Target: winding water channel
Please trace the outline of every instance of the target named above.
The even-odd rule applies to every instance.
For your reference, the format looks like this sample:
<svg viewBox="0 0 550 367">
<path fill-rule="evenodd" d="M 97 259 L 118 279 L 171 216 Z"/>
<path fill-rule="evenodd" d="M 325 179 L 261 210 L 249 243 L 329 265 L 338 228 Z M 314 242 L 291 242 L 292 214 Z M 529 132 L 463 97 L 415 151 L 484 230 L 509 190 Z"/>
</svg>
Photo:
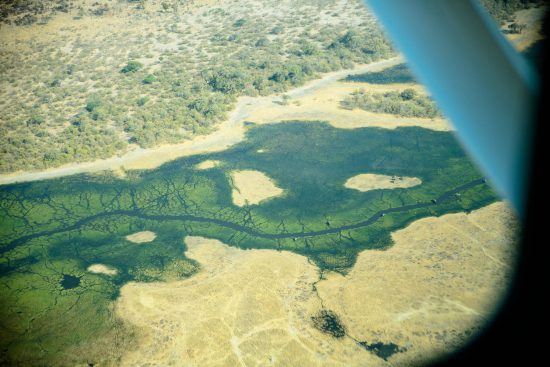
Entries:
<svg viewBox="0 0 550 367">
<path fill-rule="evenodd" d="M 220 219 L 190 215 L 174 215 L 164 214 L 152 215 L 143 213 L 139 209 L 133 210 L 118 210 L 100 213 L 84 218 L 71 225 L 48 231 L 44 231 L 20 237 L 6 244 L 0 248 L 0 254 L 4 254 L 18 246 L 36 238 L 53 235 L 70 231 L 77 229 L 98 219 L 118 215 L 132 217 L 136 217 L 141 219 L 161 221 L 175 221 L 190 222 L 209 223 L 221 226 L 259 238 L 270 239 L 301 238 L 319 236 L 338 233 L 343 231 L 356 229 L 368 226 L 374 223 L 379 219 L 387 214 L 402 212 L 439 205 L 451 199 L 457 194 L 461 192 L 477 186 L 486 184 L 486 179 L 480 178 L 459 186 L 451 190 L 445 192 L 431 201 L 389 208 L 378 211 L 367 219 L 356 223 L 337 227 L 330 227 L 322 230 L 306 232 L 280 233 L 267 233 L 261 232 L 249 227 Z"/>
</svg>

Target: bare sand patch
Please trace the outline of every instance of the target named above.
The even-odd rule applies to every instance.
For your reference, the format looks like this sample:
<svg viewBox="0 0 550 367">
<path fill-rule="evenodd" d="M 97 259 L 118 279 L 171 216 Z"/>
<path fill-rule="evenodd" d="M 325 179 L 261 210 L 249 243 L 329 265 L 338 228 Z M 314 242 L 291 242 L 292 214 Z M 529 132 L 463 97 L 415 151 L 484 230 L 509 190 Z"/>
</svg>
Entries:
<svg viewBox="0 0 550 367">
<path fill-rule="evenodd" d="M 97 274 L 103 274 L 107 275 L 112 276 L 116 275 L 119 272 L 115 269 L 110 267 L 103 264 L 91 264 L 87 269 L 89 272 Z"/>
<path fill-rule="evenodd" d="M 218 166 L 222 163 L 221 162 L 216 160 L 206 160 L 196 165 L 196 169 L 201 170 L 205 170 L 217 167 Z"/>
<path fill-rule="evenodd" d="M 528 9 L 520 10 L 515 13 L 515 22 L 526 26 L 520 34 L 507 34 L 506 37 L 510 40 L 517 50 L 521 51 L 525 50 L 538 41 L 542 40 L 544 37 L 542 30 L 542 25 L 545 14 L 548 9 L 548 6 L 541 6 L 536 8 L 534 7 Z"/>
<path fill-rule="evenodd" d="M 232 195 L 233 203 L 238 206 L 255 205 L 265 200 L 281 195 L 284 191 L 277 186 L 270 178 L 260 171 L 248 170 L 231 171 L 232 187 L 233 185 Z"/>
<path fill-rule="evenodd" d="M 164 365 L 217 366 L 251 366 L 255 365 L 292 366 L 337 366 L 360 365 L 376 363 L 377 359 L 348 338 L 340 339 L 331 338 L 314 328 L 310 316 L 319 310 L 320 302 L 313 290 L 312 285 L 318 277 L 317 268 L 304 257 L 286 251 L 262 250 L 242 250 L 230 247 L 218 241 L 197 237 L 186 237 L 185 242 L 188 248 L 186 255 L 200 263 L 202 268 L 197 274 L 186 280 L 167 283 L 129 283 L 123 287 L 116 305 L 116 315 L 140 330 L 139 349 L 128 351 L 122 358 L 121 366 Z"/>
<path fill-rule="evenodd" d="M 515 237 L 517 223 L 509 207 L 503 203 L 496 203 L 468 214 L 462 213 L 422 219 L 392 234 L 395 244 L 386 251 L 365 251 L 360 254 L 356 264 L 348 275 L 329 274 L 326 280 L 318 284 L 319 293 L 327 307 L 339 314 L 352 335 L 361 340 L 391 342 L 407 348 L 406 352 L 396 354 L 389 360 L 396 365 L 408 365 L 415 364 L 440 353 L 447 353 L 459 346 L 488 321 L 510 283 L 511 271 L 516 254 Z"/>
<path fill-rule="evenodd" d="M 347 188 L 353 189 L 364 192 L 372 190 L 381 189 L 408 188 L 421 184 L 422 182 L 419 178 L 402 176 L 392 176 L 376 174 L 359 174 L 348 179 L 344 185 Z"/>
<path fill-rule="evenodd" d="M 140 231 L 142 232 L 137 232 L 133 234 L 129 235 L 126 236 L 126 239 L 131 242 L 136 243 L 145 243 L 153 241 L 156 237 L 155 233 L 151 231 Z"/>
</svg>

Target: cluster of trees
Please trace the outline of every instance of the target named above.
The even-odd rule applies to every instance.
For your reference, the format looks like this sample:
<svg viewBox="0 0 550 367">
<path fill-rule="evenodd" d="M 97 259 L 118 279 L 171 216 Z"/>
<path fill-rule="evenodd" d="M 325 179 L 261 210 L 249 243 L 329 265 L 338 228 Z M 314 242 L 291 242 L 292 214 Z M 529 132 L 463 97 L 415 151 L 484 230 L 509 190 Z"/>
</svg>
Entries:
<svg viewBox="0 0 550 367">
<path fill-rule="evenodd" d="M 0 131 L 6 144 L 2 144 L 0 151 L 0 172 L 12 172 L 22 168 L 29 169 L 41 169 L 73 162 L 84 162 L 99 158 L 106 158 L 111 157 L 126 146 L 125 142 L 119 139 L 113 129 L 105 128 L 99 128 L 90 123 L 73 124 L 59 133 L 53 133 L 36 125 L 34 134 L 30 135 L 23 132 L 9 132 L 2 128 Z"/>
<path fill-rule="evenodd" d="M 246 40 L 251 43 L 241 46 L 241 52 L 211 59 L 205 67 L 194 73 L 187 69 L 183 60 L 176 56 L 165 59 L 163 70 L 150 74 L 140 62 L 129 61 L 121 71 L 134 80 L 139 80 L 149 88 L 153 94 L 162 94 L 163 98 L 150 103 L 149 98 L 142 96 L 136 99 L 135 105 L 139 107 L 134 113 L 121 117 L 124 132 L 130 137 L 130 142 L 145 147 L 150 147 L 160 143 L 171 143 L 180 141 L 186 137 L 211 131 L 214 125 L 223 119 L 232 107 L 237 97 L 241 95 L 255 96 L 283 92 L 290 88 L 298 86 L 322 73 L 352 66 L 354 62 L 367 62 L 392 55 L 394 51 L 376 27 L 371 31 L 346 31 L 339 35 L 323 35 L 317 40 L 309 40 L 302 38 L 292 45 L 287 52 L 281 53 L 281 45 L 277 41 L 257 47 L 253 37 L 240 37 L 242 43 Z M 238 20 L 229 26 L 237 29 L 247 35 L 251 34 L 254 23 Z M 228 39 L 213 37 L 210 41 L 229 50 L 234 48 Z"/>
<path fill-rule="evenodd" d="M 357 108 L 372 112 L 393 114 L 403 117 L 435 118 L 441 115 L 434 102 L 428 97 L 419 93 L 414 89 L 408 88 L 402 91 L 392 91 L 380 93 L 370 93 L 363 90 L 357 90 L 341 101 L 341 107 L 350 110 Z"/>
<path fill-rule="evenodd" d="M 386 68 L 380 71 L 376 72 L 368 72 L 363 74 L 351 75 L 345 78 L 344 81 L 357 82 L 361 82 L 375 84 L 409 83 L 417 83 L 415 78 L 408 67 L 405 63 L 401 63 L 392 67 Z"/>
<path fill-rule="evenodd" d="M 38 0 L 5 0 L 0 2 L 0 23 L 13 23 L 16 25 L 23 25 L 21 26 L 31 25 L 37 21 L 39 17 L 46 19 L 52 15 L 59 12 L 67 13 L 71 8 L 71 2 L 68 0 L 52 0 L 48 1 Z"/>
</svg>

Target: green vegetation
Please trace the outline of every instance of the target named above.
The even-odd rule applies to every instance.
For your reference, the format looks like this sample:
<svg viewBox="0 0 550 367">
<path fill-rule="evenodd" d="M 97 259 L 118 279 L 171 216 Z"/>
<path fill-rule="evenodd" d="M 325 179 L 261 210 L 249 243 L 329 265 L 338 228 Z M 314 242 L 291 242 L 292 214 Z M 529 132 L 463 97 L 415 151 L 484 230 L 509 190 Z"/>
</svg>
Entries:
<svg viewBox="0 0 550 367">
<path fill-rule="evenodd" d="M 402 91 L 392 91 L 380 93 L 369 93 L 362 89 L 354 92 L 340 102 L 342 108 L 351 110 L 357 108 L 372 112 L 392 114 L 405 117 L 435 118 L 441 116 L 434 102 L 428 97 L 419 93 L 414 89 L 408 88 Z"/>
<path fill-rule="evenodd" d="M 375 84 L 409 83 L 417 83 L 409 68 L 405 63 L 402 63 L 376 72 L 368 72 L 363 74 L 351 75 L 344 79 L 344 81 L 357 82 L 361 82 Z"/>
<path fill-rule="evenodd" d="M 124 152 L 133 144 L 149 148 L 162 143 L 176 143 L 196 135 L 211 132 L 233 107 L 238 96 L 280 93 L 317 77 L 322 73 L 352 67 L 354 63 L 366 63 L 393 55 L 390 45 L 360 0 L 332 0 L 328 1 L 302 0 L 281 3 L 277 0 L 222 2 L 214 6 L 201 6 L 202 2 L 169 0 L 161 2 L 99 2 L 74 1 L 67 11 L 73 18 L 63 20 L 63 26 L 50 34 L 36 24 L 22 31 L 16 27 L 1 29 L 10 36 L 1 38 L 0 45 L 0 108 L 2 112 L 0 127 L 0 172 L 38 169 L 108 157 Z M 19 2 L 28 5 L 32 12 L 61 16 L 54 8 L 30 0 Z M 10 7 L 8 19 L 17 19 L 16 7 Z M 27 123 L 35 116 L 41 116 L 40 123 Z M 24 33 L 31 36 L 17 39 Z"/>
<path fill-rule="evenodd" d="M 129 171 L 126 179 L 117 179 L 109 174 L 85 175 L 0 187 L 0 284 L 2 315 L 0 319 L 0 358 L 7 363 L 68 365 L 83 364 L 86 357 L 97 363 L 116 360 L 119 350 L 130 349 L 130 330 L 122 329 L 113 319 L 111 305 L 122 285 L 131 280 L 146 281 L 170 280 L 191 276 L 199 266 L 184 256 L 184 235 L 195 235 L 218 239 L 228 244 L 242 248 L 266 248 L 292 251 L 307 256 L 322 269 L 346 272 L 354 263 L 358 252 L 368 249 L 381 249 L 391 245 L 390 232 L 422 217 L 475 209 L 496 200 L 496 194 L 480 180 L 480 175 L 456 142 L 452 134 L 416 128 L 339 130 L 324 123 L 297 123 L 249 126 L 246 140 L 227 151 L 177 160 L 152 171 Z M 257 206 L 239 207 L 232 204 L 229 171 L 244 169 L 261 170 L 285 190 L 285 195 Z M 420 177 L 422 184 L 411 188 L 362 192 L 345 188 L 344 183 L 349 177 L 367 172 L 391 175 Z M 139 245 L 127 241 L 124 236 L 143 230 L 153 231 L 158 235 L 152 242 Z M 90 273 L 85 269 L 96 262 L 118 270 L 115 276 Z M 224 162 L 218 168 L 199 171 L 193 167 L 207 159 Z M 72 279 L 71 288 L 64 289 L 63 279 Z M 260 148 L 270 153 L 257 154 Z"/>
<path fill-rule="evenodd" d="M 121 70 L 122 73 L 131 73 L 136 72 L 142 68 L 143 66 L 140 62 L 136 61 L 129 61 L 126 66 L 124 66 Z"/>
<path fill-rule="evenodd" d="M 70 0 L 53 0 L 45 2 L 40 0 L 8 0 L 0 2 L 0 26 L 2 23 L 13 24 L 20 26 L 28 26 L 40 21 L 40 23 L 47 23 L 51 16 L 59 12 L 66 13 L 72 8 Z"/>
<path fill-rule="evenodd" d="M 146 84 L 152 84 L 155 80 L 156 82 L 156 77 L 154 75 L 150 74 L 148 75 L 143 79 L 143 83 Z"/>
</svg>

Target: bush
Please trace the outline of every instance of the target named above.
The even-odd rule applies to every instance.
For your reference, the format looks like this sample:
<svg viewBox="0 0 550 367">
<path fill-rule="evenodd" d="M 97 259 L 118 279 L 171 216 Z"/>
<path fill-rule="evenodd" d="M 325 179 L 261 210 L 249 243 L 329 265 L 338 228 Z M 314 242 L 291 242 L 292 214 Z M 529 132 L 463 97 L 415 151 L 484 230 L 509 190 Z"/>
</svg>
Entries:
<svg viewBox="0 0 550 367">
<path fill-rule="evenodd" d="M 282 26 L 276 26 L 271 29 L 270 33 L 276 35 L 283 33 L 284 30 Z"/>
<path fill-rule="evenodd" d="M 137 71 L 141 69 L 143 65 L 140 62 L 136 61 L 129 61 L 126 66 L 124 66 L 121 70 L 122 73 L 132 73 Z"/>
<path fill-rule="evenodd" d="M 137 105 L 141 107 L 142 106 L 144 106 L 148 100 L 148 97 L 140 97 L 136 102 Z"/>
<path fill-rule="evenodd" d="M 236 27 L 241 27 L 247 23 L 247 20 L 243 18 L 239 19 L 234 23 L 235 28 Z"/>
<path fill-rule="evenodd" d="M 156 82 L 156 77 L 154 75 L 150 74 L 143 79 L 143 84 L 152 84 L 155 80 Z"/>
<path fill-rule="evenodd" d="M 258 47 L 263 47 L 269 45 L 270 42 L 268 38 L 262 37 L 256 42 L 255 46 Z"/>
<path fill-rule="evenodd" d="M 38 115 L 35 115 L 31 117 L 31 118 L 27 120 L 26 125 L 30 127 L 33 126 L 40 125 L 44 122 L 44 118 L 43 117 Z"/>
<path fill-rule="evenodd" d="M 415 99 L 418 95 L 418 94 L 415 89 L 410 88 L 408 88 L 406 89 L 400 93 L 400 96 L 402 100 L 411 100 Z"/>
<path fill-rule="evenodd" d="M 85 108 L 88 112 L 92 112 L 101 105 L 101 103 L 99 99 L 95 98 L 90 98 L 87 103 L 85 107 Z"/>
</svg>

